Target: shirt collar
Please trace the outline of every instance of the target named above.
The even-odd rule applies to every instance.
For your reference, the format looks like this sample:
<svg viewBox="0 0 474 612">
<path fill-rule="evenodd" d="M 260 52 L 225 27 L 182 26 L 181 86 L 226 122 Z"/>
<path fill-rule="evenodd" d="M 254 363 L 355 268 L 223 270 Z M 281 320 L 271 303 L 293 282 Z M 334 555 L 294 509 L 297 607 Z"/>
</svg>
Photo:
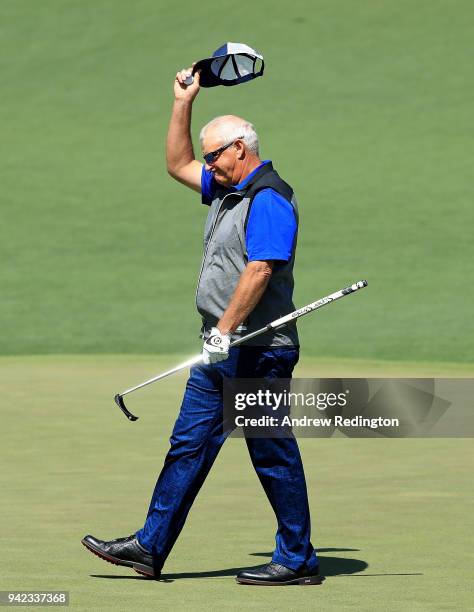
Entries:
<svg viewBox="0 0 474 612">
<path fill-rule="evenodd" d="M 241 190 L 241 189 L 245 188 L 248 183 L 263 166 L 271 162 L 271 160 L 264 160 L 263 162 L 248 175 L 237 185 L 236 185 L 232 188 L 237 191 Z"/>
</svg>

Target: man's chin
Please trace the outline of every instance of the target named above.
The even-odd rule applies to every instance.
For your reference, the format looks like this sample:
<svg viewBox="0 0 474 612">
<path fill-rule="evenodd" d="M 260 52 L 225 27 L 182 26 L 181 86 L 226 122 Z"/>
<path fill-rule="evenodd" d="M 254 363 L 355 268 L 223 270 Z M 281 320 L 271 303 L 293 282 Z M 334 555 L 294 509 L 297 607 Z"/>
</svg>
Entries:
<svg viewBox="0 0 474 612">
<path fill-rule="evenodd" d="M 225 187 L 230 187 L 232 184 L 230 180 L 225 177 L 218 175 L 216 175 L 215 172 L 213 177 L 216 182 L 221 185 Z"/>
</svg>

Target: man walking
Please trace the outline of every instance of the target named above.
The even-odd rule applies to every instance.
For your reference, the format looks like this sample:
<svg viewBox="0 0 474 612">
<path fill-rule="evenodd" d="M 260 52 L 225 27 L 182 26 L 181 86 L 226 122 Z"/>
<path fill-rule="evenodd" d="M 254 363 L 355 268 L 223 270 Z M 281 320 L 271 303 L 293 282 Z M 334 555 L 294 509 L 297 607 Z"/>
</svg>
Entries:
<svg viewBox="0 0 474 612">
<path fill-rule="evenodd" d="M 192 368 L 177 421 L 170 439 L 171 446 L 156 484 L 144 526 L 131 536 L 106 542 L 87 535 L 82 542 L 86 547 L 103 559 L 157 578 L 183 526 L 192 504 L 228 434 L 223 428 L 223 378 L 290 378 L 298 357 L 298 338 L 295 324 L 280 330 L 269 332 L 243 345 L 229 349 L 231 340 L 260 328 L 272 320 L 292 311 L 293 275 L 298 219 L 296 202 L 291 187 L 280 178 L 269 160 L 260 160 L 257 134 L 250 123 L 236 116 L 217 117 L 203 128 L 199 136 L 205 165 L 195 159 L 190 132 L 192 104 L 200 89 L 198 72 L 192 85 L 183 84 L 190 71 L 185 69 L 177 74 L 174 84 L 175 99 L 167 139 L 167 162 L 169 175 L 202 195 L 202 202 L 209 206 L 204 238 L 204 254 L 199 276 L 196 300 L 203 323 L 203 364 Z M 273 585 L 290 584 L 316 584 L 320 582 L 317 557 L 310 541 L 310 520 L 304 472 L 296 439 L 290 438 L 246 438 L 250 458 L 277 518 L 276 548 L 270 563 L 238 573 L 237 580 L 241 583 Z"/>
</svg>

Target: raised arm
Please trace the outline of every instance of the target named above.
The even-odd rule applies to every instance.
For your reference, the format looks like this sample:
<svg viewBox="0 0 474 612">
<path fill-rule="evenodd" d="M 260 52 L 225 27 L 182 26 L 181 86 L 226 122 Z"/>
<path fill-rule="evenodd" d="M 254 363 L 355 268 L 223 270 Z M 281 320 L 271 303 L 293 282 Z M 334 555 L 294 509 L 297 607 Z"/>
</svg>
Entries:
<svg viewBox="0 0 474 612">
<path fill-rule="evenodd" d="M 192 70 L 188 69 L 177 73 L 174 83 L 174 102 L 167 136 L 166 147 L 167 169 L 169 174 L 178 181 L 196 191 L 201 193 L 201 180 L 202 164 L 195 159 L 193 148 L 190 128 L 191 124 L 192 104 L 200 89 L 199 81 L 200 77 L 199 73 L 194 74 L 194 81 L 192 85 L 186 86 L 183 82 Z"/>
</svg>

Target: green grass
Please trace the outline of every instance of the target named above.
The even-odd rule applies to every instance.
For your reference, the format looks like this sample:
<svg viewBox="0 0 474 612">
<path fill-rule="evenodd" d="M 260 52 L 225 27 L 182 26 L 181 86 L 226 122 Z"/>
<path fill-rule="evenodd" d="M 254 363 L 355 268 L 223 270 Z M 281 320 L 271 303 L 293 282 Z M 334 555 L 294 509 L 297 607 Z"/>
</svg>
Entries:
<svg viewBox="0 0 474 612">
<path fill-rule="evenodd" d="M 313 525 L 313 542 L 320 552 L 322 571 L 328 577 L 322 586 L 309 588 L 262 589 L 237 586 L 233 578 L 238 569 L 266 562 L 273 549 L 275 527 L 273 513 L 252 470 L 243 439 L 228 440 L 194 505 L 186 525 L 166 565 L 163 582 L 146 581 L 129 570 L 104 563 L 81 547 L 80 538 L 90 532 L 104 539 L 127 535 L 143 524 L 148 501 L 165 454 L 183 388 L 184 376 L 173 377 L 130 397 L 130 407 L 140 414 L 140 420 L 132 425 L 119 412 L 112 399 L 116 389 L 170 365 L 167 357 L 69 357 L 1 358 L 2 434 L 2 460 L 0 510 L 2 518 L 2 566 L 0 590 L 69 589 L 72 610 L 243 610 L 309 609 L 338 610 L 466 610 L 472 605 L 471 582 L 472 552 L 467 545 L 472 532 L 471 479 L 474 466 L 472 440 L 368 439 L 300 439 L 307 478 Z M 344 366 L 306 360 L 299 374 L 320 371 L 350 375 L 370 367 L 347 362 Z M 401 364 L 394 364 L 378 374 L 391 375 Z"/>
<path fill-rule="evenodd" d="M 205 212 L 196 195 L 170 180 L 164 169 L 164 142 L 172 96 L 171 83 L 176 70 L 213 50 L 225 40 L 243 40 L 263 51 L 268 65 L 263 79 L 241 87 L 202 90 L 195 108 L 193 132 L 215 115 L 233 111 L 251 119 L 259 130 L 264 158 L 269 156 L 298 193 L 302 219 L 296 273 L 296 304 L 301 305 L 367 276 L 370 288 L 300 324 L 306 355 L 374 360 L 472 362 L 473 336 L 466 331 L 473 294 L 472 210 L 471 55 L 473 4 L 467 0 L 338 1 L 293 2 L 282 14 L 269 0 L 206 7 L 198 3 L 163 4 L 147 0 L 84 0 L 80 2 L 3 0 L 0 10 L 0 53 L 2 145 L 2 168 L 0 256 L 2 354 L 187 352 L 199 326 L 194 307 L 194 293 Z"/>
</svg>

